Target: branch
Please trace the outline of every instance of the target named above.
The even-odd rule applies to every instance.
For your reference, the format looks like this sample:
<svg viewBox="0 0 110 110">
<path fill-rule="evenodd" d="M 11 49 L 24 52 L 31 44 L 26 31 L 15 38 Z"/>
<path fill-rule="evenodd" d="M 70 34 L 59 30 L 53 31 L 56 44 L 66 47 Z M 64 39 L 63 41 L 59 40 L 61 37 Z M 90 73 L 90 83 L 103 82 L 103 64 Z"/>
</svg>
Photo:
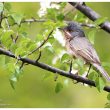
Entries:
<svg viewBox="0 0 110 110">
<path fill-rule="evenodd" d="M 30 55 L 38 50 L 46 43 L 50 36 L 53 32 L 53 30 L 52 30 L 44 41 L 41 43 L 39 47 L 38 47 L 28 54 L 29 55 Z"/>
<path fill-rule="evenodd" d="M 87 6 L 80 4 L 76 2 L 69 2 L 73 7 L 74 5 L 76 9 L 77 9 L 85 15 L 90 19 L 93 21 L 94 21 L 100 18 L 101 16 L 93 10 Z M 100 25 L 99 26 L 104 30 L 109 33 L 110 33 L 110 22 L 106 21 Z"/>
<path fill-rule="evenodd" d="M 74 74 L 69 74 L 69 73 L 62 70 L 56 68 L 40 62 L 37 62 L 33 60 L 26 58 L 20 58 L 18 59 L 24 63 L 30 64 L 38 67 L 51 72 L 56 74 L 57 73 L 58 74 L 66 77 L 77 81 L 80 82 L 87 84 L 91 86 L 97 87 L 95 85 L 95 82 L 90 80 Z M 1 54 L 14 58 L 16 58 L 16 56 L 12 53 L 9 51 L 3 50 L 5 49 L 0 48 L 0 54 Z M 110 92 L 110 87 L 106 86 L 104 88 L 105 91 Z"/>
<path fill-rule="evenodd" d="M 32 18 L 30 19 L 26 19 L 21 21 L 21 25 L 22 23 L 26 23 L 39 22 L 46 22 L 48 20 L 42 19 L 38 19 Z M 9 26 L 13 26 L 18 24 L 16 23 L 12 24 Z M 5 16 L 4 18 L 6 18 Z"/>
<path fill-rule="evenodd" d="M 92 28 L 96 28 L 96 26 L 92 24 L 90 24 L 80 23 L 81 26 Z"/>
</svg>

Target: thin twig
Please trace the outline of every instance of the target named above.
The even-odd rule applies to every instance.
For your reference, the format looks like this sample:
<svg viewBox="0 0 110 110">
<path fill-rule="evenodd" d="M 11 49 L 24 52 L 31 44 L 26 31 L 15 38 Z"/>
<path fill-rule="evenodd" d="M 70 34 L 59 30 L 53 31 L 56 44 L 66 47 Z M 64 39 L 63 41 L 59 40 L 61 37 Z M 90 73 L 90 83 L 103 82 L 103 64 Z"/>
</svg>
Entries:
<svg viewBox="0 0 110 110">
<path fill-rule="evenodd" d="M 19 35 L 18 37 L 18 32 L 14 41 L 16 43 L 18 39 Z"/>
<path fill-rule="evenodd" d="M 38 50 L 46 43 L 50 36 L 53 32 L 53 30 L 52 30 L 47 37 L 40 45 L 39 47 L 38 47 L 28 54 L 29 55 L 30 55 L 37 51 Z"/>
<path fill-rule="evenodd" d="M 20 71 L 23 67 L 24 65 L 24 63 L 23 61 L 20 67 Z"/>
<path fill-rule="evenodd" d="M 41 51 L 39 51 L 39 55 L 36 61 L 37 62 L 40 60 L 41 56 Z"/>
<path fill-rule="evenodd" d="M 95 28 L 97 27 L 93 24 L 89 24 L 85 23 L 87 24 L 83 23 L 80 23 L 81 26 L 83 26 L 91 28 Z"/>
<path fill-rule="evenodd" d="M 44 19 L 38 19 L 32 18 L 30 19 L 26 19 L 21 21 L 21 25 L 23 23 L 27 23 L 40 22 L 46 22 L 48 20 Z M 9 26 L 12 26 L 17 25 L 17 23 L 14 23 Z"/>
</svg>

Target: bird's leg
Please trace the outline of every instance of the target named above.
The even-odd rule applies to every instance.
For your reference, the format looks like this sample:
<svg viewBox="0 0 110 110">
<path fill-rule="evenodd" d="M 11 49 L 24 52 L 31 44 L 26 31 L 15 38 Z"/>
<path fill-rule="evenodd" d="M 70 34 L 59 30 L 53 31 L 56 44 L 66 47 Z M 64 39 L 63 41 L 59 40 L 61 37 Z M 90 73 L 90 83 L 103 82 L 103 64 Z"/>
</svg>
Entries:
<svg viewBox="0 0 110 110">
<path fill-rule="evenodd" d="M 90 63 L 89 68 L 86 76 L 87 78 L 90 71 L 92 65 Z"/>
<path fill-rule="evenodd" d="M 72 61 L 71 59 L 70 65 L 69 74 L 73 74 L 71 73 L 72 69 Z"/>
</svg>

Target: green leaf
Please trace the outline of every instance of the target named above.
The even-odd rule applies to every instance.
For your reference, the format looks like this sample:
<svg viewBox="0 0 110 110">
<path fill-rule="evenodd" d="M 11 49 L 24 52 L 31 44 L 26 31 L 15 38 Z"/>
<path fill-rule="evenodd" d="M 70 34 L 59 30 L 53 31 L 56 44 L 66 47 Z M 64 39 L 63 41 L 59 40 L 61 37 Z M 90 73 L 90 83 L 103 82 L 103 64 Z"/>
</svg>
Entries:
<svg viewBox="0 0 110 110">
<path fill-rule="evenodd" d="M 94 44 L 95 38 L 95 36 L 97 31 L 98 30 L 94 29 L 88 33 L 89 40 L 90 40 L 92 44 Z"/>
<path fill-rule="evenodd" d="M 80 75 L 83 75 L 85 71 L 85 68 L 81 68 L 79 67 L 78 71 Z"/>
<path fill-rule="evenodd" d="M 57 10 L 54 8 L 48 8 L 47 11 L 47 17 L 51 19 L 55 19 L 57 14 Z"/>
<path fill-rule="evenodd" d="M 74 69 L 78 70 L 79 68 L 78 64 L 77 63 L 73 63 L 73 65 L 72 65 Z"/>
<path fill-rule="evenodd" d="M 10 25 L 14 25 L 15 22 L 13 18 L 9 16 L 8 19 L 8 21 Z"/>
<path fill-rule="evenodd" d="M 55 52 L 53 47 L 51 46 L 46 46 L 45 49 L 46 49 L 52 53 L 54 53 Z"/>
<path fill-rule="evenodd" d="M 1 55 L 0 56 L 0 66 L 2 66 L 2 68 L 5 64 L 5 56 Z"/>
<path fill-rule="evenodd" d="M 28 53 L 25 48 L 20 47 L 15 50 L 15 55 L 17 56 L 21 55 L 20 56 L 24 58 L 25 56 L 26 58 L 27 53 Z"/>
<path fill-rule="evenodd" d="M 2 33 L 1 39 L 2 43 L 6 43 L 10 38 L 11 40 L 11 35 L 14 33 L 13 30 L 4 30 L 3 35 Z"/>
<path fill-rule="evenodd" d="M 76 63 L 81 67 L 85 66 L 84 65 L 84 61 L 81 59 L 79 58 L 75 60 L 74 63 Z"/>
<path fill-rule="evenodd" d="M 76 12 L 78 13 L 74 16 L 74 20 L 77 21 L 81 22 L 85 22 L 85 21 L 87 17 L 83 14 L 80 12 Z M 71 12 L 70 15 L 71 17 Z"/>
<path fill-rule="evenodd" d="M 0 14 L 3 10 L 3 3 L 0 3 Z"/>
<path fill-rule="evenodd" d="M 32 51 L 33 50 L 37 47 L 36 43 L 31 44 L 28 48 L 28 51 Z"/>
<path fill-rule="evenodd" d="M 95 81 L 96 86 L 99 92 L 101 92 L 103 89 L 106 83 L 104 81 L 101 77 L 97 77 Z"/>
<path fill-rule="evenodd" d="M 55 39 L 54 37 L 50 37 L 48 40 L 48 43 L 49 41 L 52 45 L 54 43 Z"/>
<path fill-rule="evenodd" d="M 10 47 L 10 50 L 14 52 L 15 52 L 15 51 L 18 47 L 19 46 L 15 43 L 12 43 Z"/>
<path fill-rule="evenodd" d="M 58 82 L 56 85 L 55 90 L 56 93 L 58 93 L 62 90 L 63 86 L 62 83 Z"/>
<path fill-rule="evenodd" d="M 61 1 L 60 6 L 62 9 L 66 6 L 67 2 L 62 2 Z"/>
<path fill-rule="evenodd" d="M 11 78 L 9 80 L 12 88 L 15 89 L 15 87 L 17 80 L 16 76 L 12 75 L 14 76 L 11 76 Z"/>
<path fill-rule="evenodd" d="M 43 80 L 49 79 L 48 78 L 52 75 L 50 73 L 47 73 L 43 75 Z"/>
<path fill-rule="evenodd" d="M 64 15 L 61 13 L 56 16 L 57 20 L 62 21 L 64 20 Z"/>
<path fill-rule="evenodd" d="M 105 22 L 108 18 L 106 17 L 101 17 L 97 19 L 94 23 L 97 25 L 99 25 Z"/>
<path fill-rule="evenodd" d="M 110 108 L 110 102 L 108 102 L 105 104 L 105 108 Z"/>
<path fill-rule="evenodd" d="M 107 98 L 110 102 L 110 92 L 107 96 Z"/>
<path fill-rule="evenodd" d="M 69 79 L 65 79 L 64 81 L 64 85 L 67 86 L 68 86 L 69 82 Z"/>
<path fill-rule="evenodd" d="M 68 62 L 70 60 L 70 56 L 66 53 L 62 55 L 61 60 L 62 63 Z"/>
<path fill-rule="evenodd" d="M 11 46 L 12 42 L 11 36 L 14 32 L 11 30 L 6 30 L 2 33 L 1 40 L 2 43 L 5 47 L 9 48 Z"/>
<path fill-rule="evenodd" d="M 7 2 L 5 2 L 4 5 L 4 9 L 6 9 L 8 11 L 12 10 L 11 9 L 11 4 Z"/>
<path fill-rule="evenodd" d="M 23 20 L 24 15 L 20 13 L 15 13 L 11 14 L 11 15 L 15 22 L 16 23 L 19 25 L 20 25 L 22 18 Z"/>
<path fill-rule="evenodd" d="M 7 66 L 7 68 L 10 73 L 14 73 L 15 71 L 15 64 L 13 63 L 8 63 Z"/>
<path fill-rule="evenodd" d="M 43 41 L 44 39 L 43 35 L 39 34 L 38 33 L 35 40 L 38 42 L 39 41 Z"/>
<path fill-rule="evenodd" d="M 98 76 L 98 75 L 93 69 L 92 72 L 88 75 L 88 79 L 95 81 Z"/>
</svg>

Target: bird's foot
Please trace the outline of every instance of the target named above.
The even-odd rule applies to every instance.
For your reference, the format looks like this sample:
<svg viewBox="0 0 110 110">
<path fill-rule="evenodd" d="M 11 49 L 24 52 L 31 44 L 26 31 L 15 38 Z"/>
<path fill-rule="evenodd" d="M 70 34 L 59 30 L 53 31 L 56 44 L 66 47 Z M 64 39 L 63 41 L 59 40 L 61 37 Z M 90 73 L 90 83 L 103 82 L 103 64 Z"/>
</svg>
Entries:
<svg viewBox="0 0 110 110">
<path fill-rule="evenodd" d="M 71 73 L 72 69 L 72 60 L 70 64 L 69 74 L 73 74 Z"/>
</svg>

